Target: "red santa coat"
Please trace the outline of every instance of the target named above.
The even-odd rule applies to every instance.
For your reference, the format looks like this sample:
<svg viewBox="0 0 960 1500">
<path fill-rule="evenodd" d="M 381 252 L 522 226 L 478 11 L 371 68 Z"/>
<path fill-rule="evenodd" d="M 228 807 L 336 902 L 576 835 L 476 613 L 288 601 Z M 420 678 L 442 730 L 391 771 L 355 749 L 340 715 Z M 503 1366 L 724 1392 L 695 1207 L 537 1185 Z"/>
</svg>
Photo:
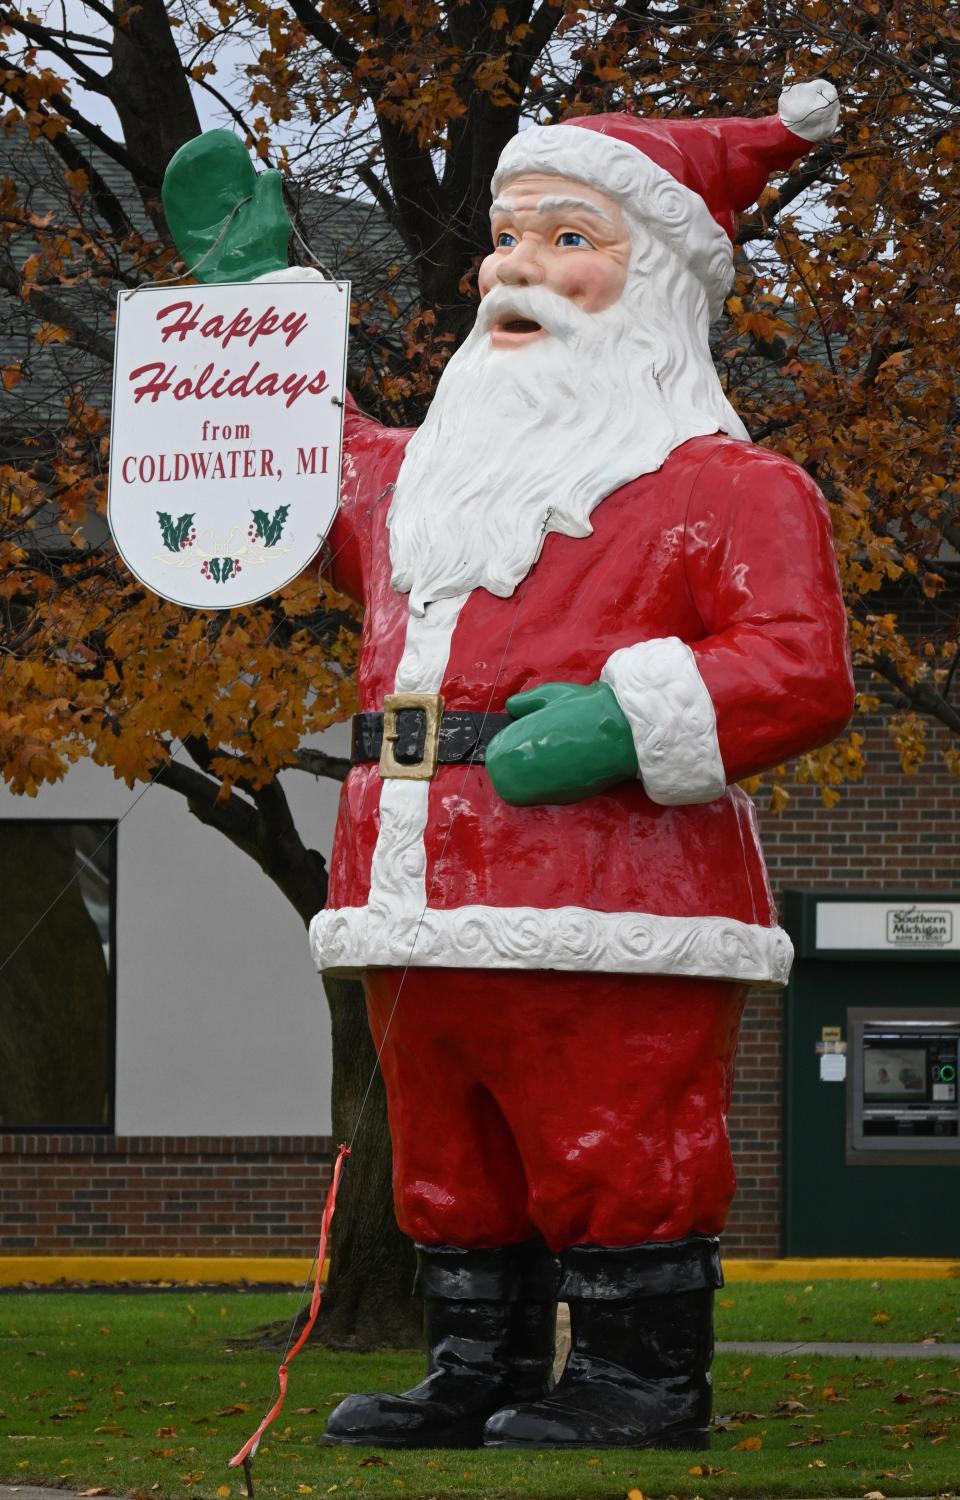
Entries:
<svg viewBox="0 0 960 1500">
<path fill-rule="evenodd" d="M 342 789 L 327 908 L 315 918 L 310 935 L 318 966 L 343 972 L 404 965 L 664 974 L 783 984 L 793 955 L 770 895 L 751 801 L 734 783 L 837 736 L 851 715 L 853 693 L 843 611 L 826 502 L 805 472 L 780 456 L 719 434 L 687 440 L 661 467 L 610 494 L 593 512 L 590 537 L 547 536 L 539 559 L 510 599 L 476 588 L 458 610 L 446 600 L 430 606 L 423 622 L 411 621 L 407 597 L 391 589 L 387 512 L 409 432 L 384 428 L 350 408 L 346 425 L 341 509 L 328 543 L 334 581 L 366 606 L 358 672 L 361 709 L 380 710 L 386 694 L 408 687 L 440 688 L 446 708 L 502 712 L 509 695 L 549 681 L 610 681 L 634 732 L 641 777 L 572 805 L 513 807 L 498 797 L 483 766 L 440 765 L 432 782 L 385 782 L 373 762 L 353 767 Z"/>
</svg>

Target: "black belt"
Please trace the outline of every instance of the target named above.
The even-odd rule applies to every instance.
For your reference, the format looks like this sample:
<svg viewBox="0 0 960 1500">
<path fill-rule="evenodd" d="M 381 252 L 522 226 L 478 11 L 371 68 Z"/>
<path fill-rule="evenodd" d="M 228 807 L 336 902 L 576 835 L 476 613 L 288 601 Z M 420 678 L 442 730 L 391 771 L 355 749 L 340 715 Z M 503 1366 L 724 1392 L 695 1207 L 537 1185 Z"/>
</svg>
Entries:
<svg viewBox="0 0 960 1500">
<path fill-rule="evenodd" d="M 487 746 L 496 734 L 513 721 L 508 714 L 452 710 L 445 710 L 440 714 L 437 756 L 438 763 L 484 763 Z M 400 767 L 417 767 L 423 762 L 427 735 L 427 713 L 423 707 L 406 707 L 395 710 L 396 737 L 393 741 L 393 757 Z M 378 712 L 363 712 L 353 716 L 351 756 L 354 764 L 380 760 L 383 745 L 384 715 Z"/>
</svg>

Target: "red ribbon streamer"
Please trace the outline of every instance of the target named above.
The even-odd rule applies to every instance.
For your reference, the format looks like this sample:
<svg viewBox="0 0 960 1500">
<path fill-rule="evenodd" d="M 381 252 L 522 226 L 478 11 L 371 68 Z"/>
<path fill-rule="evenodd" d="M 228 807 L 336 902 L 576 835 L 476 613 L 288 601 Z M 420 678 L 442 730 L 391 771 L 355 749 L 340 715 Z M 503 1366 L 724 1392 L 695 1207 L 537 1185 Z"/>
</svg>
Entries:
<svg viewBox="0 0 960 1500">
<path fill-rule="evenodd" d="M 278 1368 L 279 1396 L 252 1436 L 229 1462 L 229 1467 L 237 1467 L 256 1454 L 262 1435 L 280 1413 L 286 1396 L 289 1366 L 307 1340 L 313 1328 L 322 1300 L 321 1279 L 330 1227 L 334 1215 L 340 1179 L 345 1160 L 350 1154 L 350 1147 L 341 1143 L 322 1215 L 320 1238 L 317 1251 L 315 1277 L 308 1318 L 297 1340 Z"/>
</svg>

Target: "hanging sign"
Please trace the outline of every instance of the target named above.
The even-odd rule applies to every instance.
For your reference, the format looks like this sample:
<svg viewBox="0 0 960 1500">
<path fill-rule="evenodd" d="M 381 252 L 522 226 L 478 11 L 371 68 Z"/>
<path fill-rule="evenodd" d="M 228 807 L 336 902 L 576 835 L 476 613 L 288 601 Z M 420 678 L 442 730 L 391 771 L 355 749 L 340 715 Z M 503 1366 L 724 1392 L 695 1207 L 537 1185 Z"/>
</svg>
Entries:
<svg viewBox="0 0 960 1500">
<path fill-rule="evenodd" d="M 350 283 L 313 281 L 150 287 L 119 295 L 113 397 L 108 522 L 124 563 L 147 588 L 173 602 L 196 608 L 232 608 L 264 598 L 297 576 L 313 560 L 335 516 L 338 501 Z"/>
</svg>

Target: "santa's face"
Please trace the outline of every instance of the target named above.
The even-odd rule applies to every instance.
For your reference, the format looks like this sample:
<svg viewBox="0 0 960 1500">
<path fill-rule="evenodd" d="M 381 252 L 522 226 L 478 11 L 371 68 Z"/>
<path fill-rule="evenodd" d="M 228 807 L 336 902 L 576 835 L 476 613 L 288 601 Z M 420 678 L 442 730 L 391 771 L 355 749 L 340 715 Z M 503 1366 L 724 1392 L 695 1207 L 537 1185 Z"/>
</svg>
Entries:
<svg viewBox="0 0 960 1500">
<path fill-rule="evenodd" d="M 548 533 L 588 537 L 592 509 L 623 483 L 658 468 L 680 441 L 719 429 L 747 436 L 726 401 L 708 353 L 706 290 L 671 248 L 604 191 L 560 175 L 529 173 L 506 182 L 492 208 L 494 247 L 480 271 L 481 301 L 473 330 L 446 366 L 424 423 L 409 441 L 388 515 L 393 588 L 408 594 L 411 612 L 422 616 L 432 601 L 465 595 L 478 586 L 507 597 L 532 568 Z"/>
<path fill-rule="evenodd" d="M 494 249 L 481 265 L 478 283 L 482 298 L 495 288 L 526 288 L 538 286 L 569 300 L 586 313 L 600 312 L 617 302 L 625 285 L 631 257 L 631 239 L 618 202 L 607 194 L 572 179 L 544 174 L 527 174 L 512 181 L 490 208 Z M 506 298 L 490 329 L 490 344 L 499 349 L 518 347 L 546 336 L 546 332 L 536 321 L 515 314 Z"/>
</svg>

